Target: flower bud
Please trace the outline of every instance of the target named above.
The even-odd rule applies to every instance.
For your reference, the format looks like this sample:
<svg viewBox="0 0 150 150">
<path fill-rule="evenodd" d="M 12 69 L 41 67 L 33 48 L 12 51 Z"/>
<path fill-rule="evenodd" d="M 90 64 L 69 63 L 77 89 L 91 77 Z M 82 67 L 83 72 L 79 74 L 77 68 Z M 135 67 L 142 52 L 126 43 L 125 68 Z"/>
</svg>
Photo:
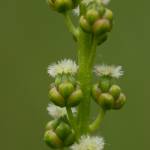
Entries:
<svg viewBox="0 0 150 150">
<path fill-rule="evenodd" d="M 101 91 L 99 87 L 98 88 L 98 84 L 94 84 L 96 85 L 93 85 L 92 90 L 92 95 L 96 101 L 98 99 L 101 93 Z"/>
<path fill-rule="evenodd" d="M 114 103 L 114 99 L 113 96 L 107 93 L 102 93 L 99 98 L 98 101 L 98 102 L 102 108 L 107 109 L 105 110 L 111 109 Z"/>
<path fill-rule="evenodd" d="M 114 20 L 113 19 L 113 14 L 111 10 L 106 8 L 105 12 L 103 17 L 106 19 L 108 19 L 110 21 Z"/>
<path fill-rule="evenodd" d="M 52 147 L 53 148 L 61 148 L 63 145 L 62 141 L 60 139 L 56 134 L 54 131 L 50 130 L 46 131 L 44 136 L 44 140 L 48 146 Z"/>
<path fill-rule="evenodd" d="M 72 93 L 68 99 L 67 104 L 69 106 L 74 107 L 72 106 L 77 106 L 80 102 L 83 97 L 83 94 L 81 89 L 78 89 Z"/>
<path fill-rule="evenodd" d="M 111 85 L 111 82 L 109 78 L 102 78 L 100 81 L 99 86 L 103 93 L 104 92 L 108 92 Z"/>
<path fill-rule="evenodd" d="M 54 87 L 49 91 L 49 95 L 50 99 L 54 104 L 58 106 L 63 107 L 65 106 L 65 101 L 63 97 L 61 95 L 57 90 L 56 87 Z"/>
<path fill-rule="evenodd" d="M 62 79 L 62 78 L 59 74 L 55 79 L 55 84 L 57 87 L 60 83 L 61 85 Z"/>
<path fill-rule="evenodd" d="M 58 127 L 59 122 L 56 118 L 55 120 L 49 121 L 46 126 L 46 130 L 49 130 L 56 129 L 57 125 Z"/>
<path fill-rule="evenodd" d="M 118 98 L 121 92 L 121 88 L 117 85 L 112 85 L 109 91 L 109 92 L 115 99 Z"/>
<path fill-rule="evenodd" d="M 64 140 L 64 144 L 65 146 L 69 146 L 73 144 L 75 141 L 75 133 L 73 131 L 72 134 L 71 132 L 69 136 L 68 134 L 68 137 Z"/>
<path fill-rule="evenodd" d="M 121 93 L 118 99 L 114 102 L 113 109 L 121 109 L 124 105 L 126 102 L 126 96 L 122 93 Z"/>
<path fill-rule="evenodd" d="M 55 132 L 59 137 L 59 138 L 63 140 L 64 139 L 71 133 L 70 126 L 63 122 L 61 122 L 56 129 Z"/>
<path fill-rule="evenodd" d="M 93 31 L 95 35 L 99 35 L 103 33 L 109 32 L 111 29 L 111 25 L 109 21 L 105 19 L 100 19 L 96 21 L 93 26 Z"/>
<path fill-rule="evenodd" d="M 48 4 L 55 10 L 59 12 L 65 12 L 65 11 L 73 8 L 73 4 L 72 0 L 48 0 Z"/>
<path fill-rule="evenodd" d="M 84 31 L 89 33 L 90 31 L 91 33 L 91 26 L 90 25 L 84 16 L 81 16 L 80 19 L 80 25 L 81 27 Z"/>
<path fill-rule="evenodd" d="M 97 20 L 100 16 L 98 12 L 98 11 L 95 10 L 95 9 L 91 9 L 87 11 L 86 14 L 86 18 L 89 23 L 92 24 Z"/>
<path fill-rule="evenodd" d="M 61 95 L 65 98 L 66 98 L 74 91 L 74 87 L 72 83 L 68 82 L 64 82 L 66 83 L 61 83 L 58 88 Z"/>
</svg>

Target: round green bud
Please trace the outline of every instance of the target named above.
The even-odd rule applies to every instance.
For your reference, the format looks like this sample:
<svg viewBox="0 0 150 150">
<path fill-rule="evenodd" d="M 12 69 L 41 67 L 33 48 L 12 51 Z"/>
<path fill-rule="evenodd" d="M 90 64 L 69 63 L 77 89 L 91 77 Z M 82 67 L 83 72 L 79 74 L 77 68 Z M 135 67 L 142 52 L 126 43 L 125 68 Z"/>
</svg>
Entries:
<svg viewBox="0 0 150 150">
<path fill-rule="evenodd" d="M 121 92 L 121 88 L 117 85 L 112 85 L 110 88 L 109 92 L 116 100 L 118 98 Z"/>
<path fill-rule="evenodd" d="M 94 84 L 92 88 L 92 96 L 93 96 L 95 100 L 97 100 L 101 93 L 101 91 L 99 87 L 98 88 L 99 85 L 98 84 Z"/>
<path fill-rule="evenodd" d="M 114 102 L 113 109 L 121 109 L 124 105 L 126 102 L 126 96 L 122 93 L 121 93 L 118 99 Z"/>
<path fill-rule="evenodd" d="M 100 45 L 106 41 L 108 37 L 109 36 L 105 33 L 97 37 L 97 42 L 98 40 L 97 44 Z"/>
<path fill-rule="evenodd" d="M 49 97 L 52 102 L 56 105 L 62 107 L 66 106 L 65 105 L 65 101 L 63 97 L 61 95 L 56 88 L 57 87 L 53 87 L 49 92 Z"/>
<path fill-rule="evenodd" d="M 54 5 L 56 10 L 59 12 L 66 12 L 64 11 L 69 10 L 73 8 L 73 5 L 72 0 L 55 0 L 55 1 Z"/>
<path fill-rule="evenodd" d="M 57 127 L 55 131 L 55 132 L 58 136 L 60 139 L 64 140 L 71 132 L 70 126 L 67 124 L 63 122 L 61 122 Z"/>
<path fill-rule="evenodd" d="M 102 78 L 99 83 L 99 86 L 102 92 L 108 92 L 110 88 L 111 84 L 111 82 L 109 78 Z"/>
<path fill-rule="evenodd" d="M 69 96 L 74 90 L 74 88 L 73 84 L 69 82 L 64 82 L 66 83 L 61 83 L 58 87 L 60 94 L 65 98 Z"/>
<path fill-rule="evenodd" d="M 108 19 L 110 21 L 114 20 L 113 19 L 113 12 L 109 9 L 106 8 L 105 12 L 103 17 L 106 19 Z"/>
<path fill-rule="evenodd" d="M 47 131 L 46 131 L 44 135 L 44 140 L 46 144 L 52 148 L 61 148 L 63 145 L 62 141 L 60 139 L 56 134 L 56 133 L 51 130 Z"/>
<path fill-rule="evenodd" d="M 60 83 L 61 85 L 62 79 L 62 78 L 59 74 L 55 79 L 55 84 L 57 87 Z"/>
<path fill-rule="evenodd" d="M 110 31 L 111 29 L 111 25 L 109 21 L 105 19 L 100 19 L 96 21 L 93 26 L 93 31 L 95 35 L 99 35 Z"/>
<path fill-rule="evenodd" d="M 73 106 L 77 106 L 79 104 L 83 97 L 83 93 L 81 89 L 77 89 L 77 90 L 73 92 L 70 96 L 67 101 L 67 105 L 73 107 Z"/>
<path fill-rule="evenodd" d="M 91 26 L 90 25 L 84 16 L 81 16 L 80 19 L 80 25 L 83 30 L 84 31 L 89 33 L 90 31 L 91 33 Z"/>
<path fill-rule="evenodd" d="M 114 103 L 114 99 L 113 96 L 108 93 L 102 93 L 99 98 L 98 101 L 98 102 L 102 108 L 107 109 L 105 110 L 111 109 Z"/>
<path fill-rule="evenodd" d="M 73 144 L 75 141 L 75 134 L 72 130 L 72 134 L 71 132 L 69 136 L 68 134 L 68 137 L 64 140 L 64 144 L 65 146 L 69 146 Z"/>
<path fill-rule="evenodd" d="M 55 130 L 59 123 L 59 122 L 56 118 L 55 120 L 49 121 L 47 124 L 45 129 L 48 130 Z"/>
<path fill-rule="evenodd" d="M 98 11 L 95 10 L 95 9 L 91 9 L 87 11 L 86 14 L 86 18 L 89 23 L 92 24 L 99 18 L 99 14 Z"/>
</svg>

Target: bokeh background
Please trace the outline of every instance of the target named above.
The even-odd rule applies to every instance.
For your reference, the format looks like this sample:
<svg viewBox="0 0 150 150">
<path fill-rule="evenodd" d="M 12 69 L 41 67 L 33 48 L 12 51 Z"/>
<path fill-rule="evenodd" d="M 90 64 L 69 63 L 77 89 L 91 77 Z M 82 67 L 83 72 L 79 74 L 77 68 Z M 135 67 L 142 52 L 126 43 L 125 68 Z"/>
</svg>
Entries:
<svg viewBox="0 0 150 150">
<path fill-rule="evenodd" d="M 76 46 L 66 28 L 62 16 L 49 10 L 45 0 L 1 0 L 0 3 L 0 150 L 48 150 L 49 148 L 42 142 L 44 128 L 45 124 L 50 118 L 47 113 L 46 108 L 49 101 L 47 96 L 48 90 L 48 86 L 50 82 L 47 72 L 47 65 L 59 59 L 66 58 L 76 58 Z M 150 63 L 150 28 L 149 9 L 150 1 L 145 0 L 141 1 L 133 0 L 113 0 L 109 6 L 115 12 L 115 25 L 113 30 L 109 37 L 109 40 L 98 49 L 97 53 L 96 62 L 98 63 L 102 62 L 110 64 L 118 64 L 122 65 L 125 71 L 125 76 L 121 79 L 120 84 L 124 90 L 128 98 L 128 104 L 120 111 L 112 111 L 108 113 L 103 123 L 101 130 L 101 135 L 106 139 L 106 150 L 146 150 L 150 149 Z"/>
</svg>

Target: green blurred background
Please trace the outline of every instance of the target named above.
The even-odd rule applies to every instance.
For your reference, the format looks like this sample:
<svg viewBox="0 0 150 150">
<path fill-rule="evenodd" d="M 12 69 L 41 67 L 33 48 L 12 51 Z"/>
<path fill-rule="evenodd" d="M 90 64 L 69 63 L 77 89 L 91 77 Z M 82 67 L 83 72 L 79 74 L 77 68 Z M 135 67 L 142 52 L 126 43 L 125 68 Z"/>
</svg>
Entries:
<svg viewBox="0 0 150 150">
<path fill-rule="evenodd" d="M 48 64 L 62 58 L 76 58 L 76 46 L 66 28 L 62 16 L 49 10 L 45 0 L 0 0 L 0 92 L 0 150 L 48 150 L 42 139 L 45 123 L 50 119 L 47 113 L 46 108 L 49 101 L 47 94 L 50 81 L 46 72 Z M 115 12 L 115 25 L 113 30 L 109 37 L 109 40 L 99 48 L 98 47 L 96 62 L 101 62 L 117 64 L 121 64 L 125 71 L 125 76 L 120 82 L 121 85 L 128 98 L 128 104 L 120 111 L 113 111 L 107 114 L 101 129 L 101 135 L 105 137 L 106 143 L 106 150 L 146 150 L 150 149 L 150 107 L 150 52 L 150 24 L 149 9 L 150 1 L 145 0 L 141 1 L 133 0 L 113 0 L 109 6 Z"/>
</svg>

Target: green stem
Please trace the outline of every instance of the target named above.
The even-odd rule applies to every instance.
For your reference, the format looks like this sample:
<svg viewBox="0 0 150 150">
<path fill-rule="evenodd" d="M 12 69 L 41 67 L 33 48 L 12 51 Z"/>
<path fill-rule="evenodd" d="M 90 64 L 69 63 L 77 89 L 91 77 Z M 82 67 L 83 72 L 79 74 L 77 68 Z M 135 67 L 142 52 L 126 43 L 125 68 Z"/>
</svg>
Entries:
<svg viewBox="0 0 150 150">
<path fill-rule="evenodd" d="M 69 12 L 65 12 L 64 15 L 66 24 L 69 30 L 76 38 L 77 40 L 78 38 L 78 30 L 74 25 L 70 17 Z"/>
<path fill-rule="evenodd" d="M 92 79 L 92 71 L 94 58 L 96 50 L 96 45 L 95 38 L 93 38 L 91 34 L 88 34 L 80 30 L 79 41 L 78 59 L 79 64 L 79 68 L 78 79 L 80 83 L 82 91 L 83 91 L 84 96 L 82 100 L 80 106 L 79 104 L 78 118 L 80 134 L 86 134 L 88 131 L 88 127 L 90 112 L 91 91 Z"/>
<path fill-rule="evenodd" d="M 76 138 L 78 138 L 78 134 L 79 136 L 78 132 L 75 119 L 72 112 L 71 107 L 67 106 L 66 109 L 69 119 L 70 122 L 72 127 L 74 130 L 76 134 Z"/>
<path fill-rule="evenodd" d="M 105 115 L 106 111 L 103 109 L 101 109 L 96 119 L 89 127 L 89 131 L 92 132 L 93 132 L 99 128 L 102 121 Z"/>
</svg>

